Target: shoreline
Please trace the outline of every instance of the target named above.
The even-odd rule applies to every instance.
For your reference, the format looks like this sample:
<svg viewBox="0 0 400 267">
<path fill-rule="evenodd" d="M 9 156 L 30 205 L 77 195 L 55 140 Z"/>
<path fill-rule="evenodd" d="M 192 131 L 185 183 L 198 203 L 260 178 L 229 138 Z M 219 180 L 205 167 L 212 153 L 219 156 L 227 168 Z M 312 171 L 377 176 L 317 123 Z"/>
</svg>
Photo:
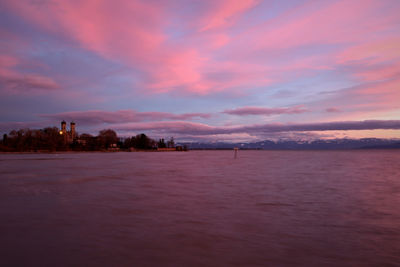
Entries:
<svg viewBox="0 0 400 267">
<path fill-rule="evenodd" d="M 126 150 L 120 151 L 62 151 L 39 151 L 35 152 L 27 151 L 19 151 L 21 152 L 16 151 L 10 152 L 0 151 L 0 155 L 3 154 L 69 154 L 92 153 L 126 153 L 145 152 L 149 153 L 154 152 L 160 153 L 169 152 L 178 152 L 201 151 L 234 151 L 234 149 L 192 149 L 187 151 L 179 150 L 144 150 L 124 151 Z M 304 152 L 321 151 L 327 151 L 325 152 L 334 151 L 365 151 L 369 150 L 373 151 L 380 150 L 389 150 L 387 151 L 399 150 L 400 148 L 357 148 L 355 149 L 240 149 L 240 151 L 285 151 L 289 152 L 300 151 Z"/>
<path fill-rule="evenodd" d="M 69 154 L 88 153 L 118 153 L 123 152 L 127 153 L 142 152 L 188 152 L 188 150 L 186 151 L 172 150 L 167 151 L 151 150 L 144 150 L 124 151 L 102 151 L 98 150 L 100 151 L 36 151 L 38 152 L 30 151 L 12 151 L 10 152 L 0 151 L 0 154 Z"/>
</svg>

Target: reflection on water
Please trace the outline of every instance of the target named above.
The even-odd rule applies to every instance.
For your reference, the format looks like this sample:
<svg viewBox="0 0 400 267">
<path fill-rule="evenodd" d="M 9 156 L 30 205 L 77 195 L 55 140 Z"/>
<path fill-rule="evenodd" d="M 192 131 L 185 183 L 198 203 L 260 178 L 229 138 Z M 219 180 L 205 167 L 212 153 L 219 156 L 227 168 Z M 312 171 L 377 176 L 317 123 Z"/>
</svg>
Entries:
<svg viewBox="0 0 400 267">
<path fill-rule="evenodd" d="M 0 226 L 2 266 L 264 266 L 284 266 L 288 265 L 319 266 L 400 266 L 400 151 L 382 151 L 238 151 L 238 159 L 233 159 L 234 151 L 200 151 L 161 153 L 109 153 L 0 155 Z"/>
</svg>

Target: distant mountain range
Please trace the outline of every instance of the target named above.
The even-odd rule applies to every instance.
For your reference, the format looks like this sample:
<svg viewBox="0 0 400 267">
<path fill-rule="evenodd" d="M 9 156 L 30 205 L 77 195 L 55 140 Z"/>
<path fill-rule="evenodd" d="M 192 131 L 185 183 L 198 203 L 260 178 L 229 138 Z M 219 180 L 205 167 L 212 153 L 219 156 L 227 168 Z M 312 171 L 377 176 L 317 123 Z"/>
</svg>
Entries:
<svg viewBox="0 0 400 267">
<path fill-rule="evenodd" d="M 236 147 L 243 149 L 277 150 L 328 150 L 351 149 L 400 149 L 400 139 L 388 139 L 366 138 L 362 139 L 341 139 L 325 140 L 303 141 L 284 141 L 286 140 L 274 141 L 268 140 L 250 143 L 226 143 L 222 142 L 210 143 L 182 143 L 192 149 L 232 149 Z"/>
</svg>

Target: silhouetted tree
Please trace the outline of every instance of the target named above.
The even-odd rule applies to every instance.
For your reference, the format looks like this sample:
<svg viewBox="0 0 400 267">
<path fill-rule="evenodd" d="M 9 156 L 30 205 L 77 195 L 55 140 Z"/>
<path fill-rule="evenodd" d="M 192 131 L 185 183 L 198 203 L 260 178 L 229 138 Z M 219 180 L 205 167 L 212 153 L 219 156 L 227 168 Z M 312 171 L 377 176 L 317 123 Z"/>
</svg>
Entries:
<svg viewBox="0 0 400 267">
<path fill-rule="evenodd" d="M 148 149 L 152 147 L 152 140 L 148 138 L 144 133 L 137 135 L 135 138 L 134 147 L 138 149 Z"/>
<path fill-rule="evenodd" d="M 48 127 L 43 130 L 44 134 L 45 147 L 51 151 L 60 150 L 66 150 L 67 146 L 63 135 L 60 135 L 59 132 L 58 128 L 54 127 Z"/>
<path fill-rule="evenodd" d="M 167 143 L 167 147 L 170 148 L 174 148 L 175 147 L 175 143 L 173 137 L 171 137 L 169 141 Z"/>
<path fill-rule="evenodd" d="M 159 139 L 158 146 L 157 144 L 158 148 L 166 148 L 166 145 L 164 139 L 162 138 L 163 139 Z"/>
<path fill-rule="evenodd" d="M 95 137 L 89 134 L 82 134 L 72 142 L 66 138 L 66 135 L 60 133 L 58 127 L 49 127 L 38 130 L 27 129 L 13 130 L 8 134 L 3 135 L 3 139 L 0 142 L 0 151 L 37 151 L 41 150 L 50 151 L 71 150 L 80 151 L 84 150 L 93 151 L 103 149 L 107 149 L 112 145 L 116 143 L 118 147 L 127 149 L 133 147 L 137 149 L 153 149 L 157 147 L 166 147 L 164 139 L 160 139 L 158 143 L 152 139 L 148 137 L 143 133 L 124 140 L 119 139 L 115 131 L 111 129 L 105 129 L 99 132 L 99 135 Z M 174 147 L 174 141 L 172 137 L 168 142 L 168 147 Z"/>
<path fill-rule="evenodd" d="M 106 149 L 109 148 L 112 144 L 116 144 L 118 142 L 118 138 L 116 133 L 114 130 L 110 129 L 105 129 L 101 131 L 100 131 L 98 136 L 98 140 L 101 147 Z"/>
<path fill-rule="evenodd" d="M 4 134 L 3 137 L 2 143 L 3 145 L 7 145 L 7 134 Z"/>
<path fill-rule="evenodd" d="M 51 127 L 41 130 L 21 129 L 17 131 L 13 129 L 6 138 L 6 142 L 7 150 L 16 151 L 27 151 L 48 150 L 52 151 L 59 150 L 64 150 L 67 148 L 63 138 L 59 133 L 57 128 L 49 128 Z"/>
</svg>

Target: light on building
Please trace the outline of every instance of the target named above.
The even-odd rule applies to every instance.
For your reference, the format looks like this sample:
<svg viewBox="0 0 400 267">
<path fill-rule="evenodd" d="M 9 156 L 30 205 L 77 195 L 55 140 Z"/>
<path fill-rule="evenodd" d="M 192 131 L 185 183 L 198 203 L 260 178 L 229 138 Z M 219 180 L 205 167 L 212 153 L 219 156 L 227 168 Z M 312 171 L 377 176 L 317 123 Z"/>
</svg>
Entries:
<svg viewBox="0 0 400 267">
<path fill-rule="evenodd" d="M 59 131 L 59 134 L 62 135 L 64 133 L 61 131 Z"/>
</svg>

